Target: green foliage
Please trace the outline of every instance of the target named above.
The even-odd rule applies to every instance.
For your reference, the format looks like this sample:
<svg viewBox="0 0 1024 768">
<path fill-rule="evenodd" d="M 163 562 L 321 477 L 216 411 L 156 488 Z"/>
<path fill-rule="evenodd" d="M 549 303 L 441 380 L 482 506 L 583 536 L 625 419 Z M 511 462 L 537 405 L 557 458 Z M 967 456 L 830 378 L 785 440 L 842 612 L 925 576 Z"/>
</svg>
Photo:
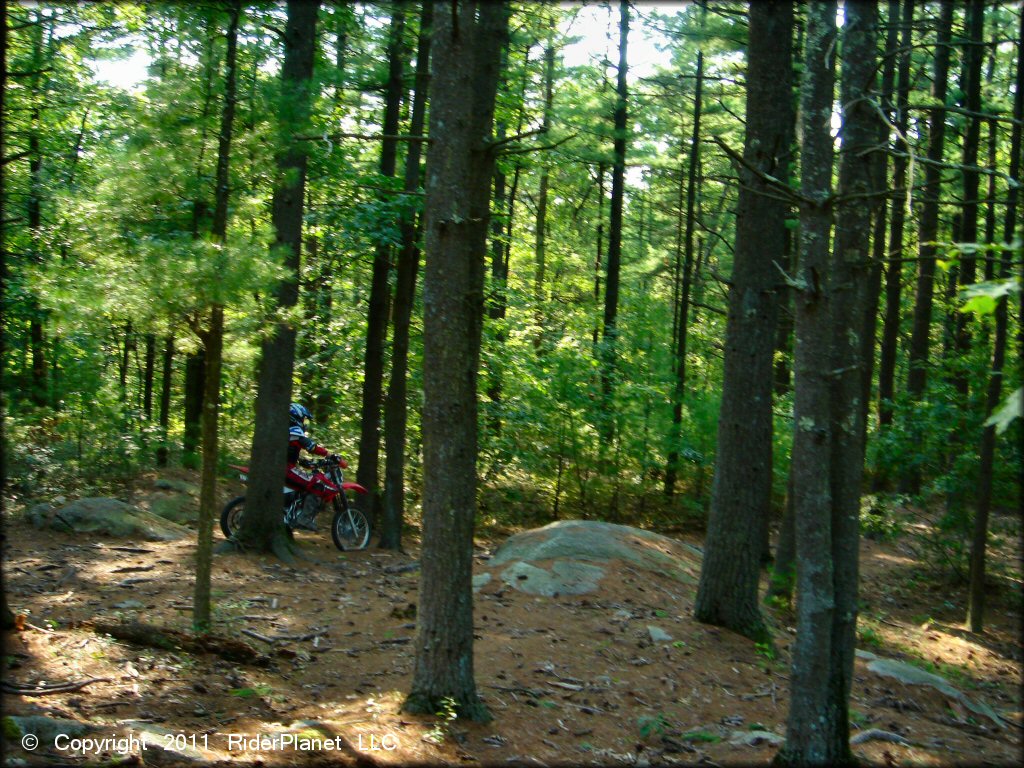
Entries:
<svg viewBox="0 0 1024 768">
<path fill-rule="evenodd" d="M 691 741 L 699 743 L 706 743 L 710 744 L 722 741 L 722 737 L 705 730 L 697 730 L 684 733 L 680 738 L 684 741 Z"/>
<path fill-rule="evenodd" d="M 653 736 L 661 736 L 666 734 L 671 728 L 671 724 L 665 713 L 659 712 L 653 715 L 644 715 L 638 718 L 637 722 L 641 739 L 646 740 Z"/>
<path fill-rule="evenodd" d="M 451 724 L 457 719 L 457 703 L 450 697 L 445 697 L 441 699 L 441 707 L 435 714 L 439 719 L 427 733 L 423 735 L 423 740 L 436 745 L 443 744 L 450 733 Z"/>
<path fill-rule="evenodd" d="M 905 495 L 866 494 L 861 497 L 860 526 L 862 535 L 875 540 L 886 541 L 892 540 L 900 536 L 904 531 L 904 526 L 899 513 L 909 503 L 909 498 Z"/>
</svg>

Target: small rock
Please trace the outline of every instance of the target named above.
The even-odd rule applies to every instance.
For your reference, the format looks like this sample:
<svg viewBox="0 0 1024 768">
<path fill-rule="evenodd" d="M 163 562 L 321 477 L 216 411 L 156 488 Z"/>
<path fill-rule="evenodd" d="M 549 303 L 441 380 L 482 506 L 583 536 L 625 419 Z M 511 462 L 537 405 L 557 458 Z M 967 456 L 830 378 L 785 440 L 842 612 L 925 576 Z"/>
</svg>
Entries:
<svg viewBox="0 0 1024 768">
<path fill-rule="evenodd" d="M 478 592 L 492 580 L 492 574 L 488 572 L 484 572 L 476 575 L 472 579 L 472 588 L 474 593 Z"/>
<path fill-rule="evenodd" d="M 673 640 L 672 636 L 657 626 L 652 625 L 648 625 L 647 629 L 652 641 L 656 643 L 669 642 Z"/>
<path fill-rule="evenodd" d="M 773 746 L 778 746 L 786 742 L 784 737 L 769 731 L 741 731 L 737 730 L 732 732 L 729 739 L 730 745 L 739 746 L 743 745 L 754 747 L 764 744 L 769 744 Z"/>
<path fill-rule="evenodd" d="M 134 599 L 129 599 L 113 604 L 112 608 L 119 609 L 140 609 L 144 607 L 144 603 Z"/>
</svg>

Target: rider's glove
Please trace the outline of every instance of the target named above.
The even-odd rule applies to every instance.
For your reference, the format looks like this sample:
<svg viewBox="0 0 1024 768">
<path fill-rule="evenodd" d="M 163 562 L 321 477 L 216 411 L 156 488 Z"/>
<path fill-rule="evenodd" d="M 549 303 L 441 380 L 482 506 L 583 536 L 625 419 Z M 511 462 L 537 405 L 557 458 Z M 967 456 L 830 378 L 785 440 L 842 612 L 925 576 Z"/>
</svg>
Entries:
<svg viewBox="0 0 1024 768">
<path fill-rule="evenodd" d="M 348 467 L 348 463 L 337 454 L 331 454 L 327 457 L 329 461 L 335 462 L 343 469 Z"/>
</svg>

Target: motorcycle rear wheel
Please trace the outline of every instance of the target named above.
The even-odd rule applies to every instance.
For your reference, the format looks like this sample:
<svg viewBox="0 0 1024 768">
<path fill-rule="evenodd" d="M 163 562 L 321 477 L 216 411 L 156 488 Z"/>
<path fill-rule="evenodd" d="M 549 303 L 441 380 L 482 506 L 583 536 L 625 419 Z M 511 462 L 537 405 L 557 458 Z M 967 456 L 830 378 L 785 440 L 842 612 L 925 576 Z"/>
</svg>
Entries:
<svg viewBox="0 0 1024 768">
<path fill-rule="evenodd" d="M 243 517 L 245 513 L 245 507 L 246 497 L 241 496 L 232 500 L 223 508 L 220 518 L 220 524 L 223 535 L 228 539 L 231 539 L 240 526 Z M 294 532 L 291 527 L 287 527 L 287 534 L 289 539 L 294 538 Z"/>
<path fill-rule="evenodd" d="M 331 526 L 332 538 L 336 547 L 342 551 L 361 550 L 366 548 L 370 538 L 370 528 L 368 520 L 362 511 L 352 506 L 346 504 L 335 498 L 334 503 L 334 513 Z"/>
</svg>

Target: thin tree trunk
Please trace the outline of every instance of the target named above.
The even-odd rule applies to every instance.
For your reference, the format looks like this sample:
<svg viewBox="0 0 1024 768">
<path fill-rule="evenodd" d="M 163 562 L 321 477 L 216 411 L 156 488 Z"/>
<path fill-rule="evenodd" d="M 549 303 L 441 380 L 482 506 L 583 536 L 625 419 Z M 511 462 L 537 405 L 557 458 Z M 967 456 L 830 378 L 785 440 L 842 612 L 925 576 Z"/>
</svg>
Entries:
<svg viewBox="0 0 1024 768">
<path fill-rule="evenodd" d="M 597 219 L 594 268 L 594 279 L 593 296 L 595 315 L 601 304 L 601 276 L 604 265 L 604 242 L 605 238 L 604 225 L 605 180 L 606 170 L 605 163 L 601 162 L 598 165 L 598 180 Z M 592 335 L 593 348 L 597 357 L 598 344 L 600 327 L 595 323 Z"/>
<path fill-rule="evenodd" d="M 184 401 L 184 427 L 182 465 L 188 469 L 196 469 L 200 464 L 199 450 L 201 438 L 201 425 L 205 387 L 205 351 L 200 347 L 196 352 L 187 354 L 185 362 Z"/>
<path fill-rule="evenodd" d="M 7 49 L 7 3 L 0 3 L 0 125 L 6 125 Z M 7 518 L 6 511 L 6 454 L 7 450 L 5 418 L 0 417 L 0 540 L 6 541 L 5 527 Z M 8 606 L 4 585 L 0 583 L 0 650 L 6 657 L 7 630 L 13 628 L 15 616 Z M 6 225 L 0 224 L 0 306 L 6 306 L 6 289 L 8 277 L 6 243 Z M 6 334 L 0 331 L 0 414 L 6 414 L 6 383 L 5 379 L 6 361 Z M 0 163 L 0 222 L 5 222 L 7 196 L 5 163 Z M 6 157 L 6 131 L 0 131 L 0 158 Z"/>
<path fill-rule="evenodd" d="M 40 142 L 40 133 L 42 129 L 42 104 L 44 99 L 42 77 L 44 69 L 43 15 L 37 10 L 35 23 L 32 29 L 32 55 L 31 59 L 33 71 L 30 96 L 31 103 L 28 145 L 29 173 L 29 188 L 27 200 L 27 222 L 29 231 L 31 260 L 37 263 L 42 263 L 42 235 L 43 160 Z M 43 321 L 43 311 L 36 296 L 32 294 L 29 298 L 31 366 L 29 393 L 34 406 L 44 406 L 48 404 L 47 367 Z"/>
<path fill-rule="evenodd" d="M 766 194 L 769 187 L 757 172 L 741 171 L 733 274 L 730 287 L 722 399 L 718 427 L 718 445 L 704 557 L 694 614 L 699 621 L 724 626 L 758 641 L 768 641 L 770 636 L 761 614 L 758 590 L 760 567 L 767 550 L 772 483 L 772 372 L 777 306 L 778 263 L 785 245 L 786 203 Z M 748 51 L 746 130 L 744 153 L 746 165 L 776 178 L 787 179 L 792 126 L 791 101 L 793 3 L 750 4 L 750 41 Z"/>
<path fill-rule="evenodd" d="M 969 597 L 967 621 L 972 632 L 979 633 L 984 630 L 986 553 L 989 516 L 991 507 L 996 435 L 994 426 L 984 426 L 981 440 L 977 506 L 974 521 L 970 558 Z M 1009 176 L 1019 182 L 1009 186 L 1005 213 L 1003 243 L 1009 245 L 1015 238 L 1022 160 L 1022 120 L 1024 116 L 1024 65 L 1021 60 L 1020 41 L 1024 39 L 1024 15 L 1021 15 L 1018 39 L 1017 68 L 1013 112 L 1015 122 L 1012 128 Z M 1008 298 L 1002 297 L 998 300 L 995 316 L 995 334 L 986 403 L 986 412 L 990 417 L 1000 403 L 1005 355 L 1008 338 Z M 1002 252 L 1000 279 L 1008 280 L 1012 273 L 1013 251 L 1008 248 Z"/>
<path fill-rule="evenodd" d="M 869 100 L 876 99 L 877 21 L 877 0 L 846 0 L 841 52 L 842 60 L 841 104 L 844 114 L 839 169 L 839 195 L 853 198 L 838 207 L 833 261 L 831 399 L 832 558 L 834 570 L 834 605 L 830 660 L 828 721 L 831 725 L 832 750 L 840 763 L 852 759 L 849 750 L 849 701 L 853 677 L 858 609 L 860 510 L 863 473 L 866 407 L 862 407 L 863 377 L 870 351 L 862 341 L 867 334 L 866 320 L 871 252 L 870 239 L 872 213 L 881 198 L 871 196 L 885 183 L 874 178 L 872 150 L 878 146 L 880 120 Z"/>
<path fill-rule="evenodd" d="M 885 305 L 878 377 L 878 410 L 879 426 L 884 429 L 892 425 L 893 415 L 892 403 L 895 398 L 895 371 L 899 337 L 903 242 L 906 208 L 906 195 L 900 192 L 893 200 L 892 206 L 885 288 Z M 903 144 L 905 149 L 897 155 L 894 161 L 893 188 L 899 190 L 907 186 L 907 149 L 906 140 L 909 123 L 908 113 L 914 0 L 903 0 L 901 16 L 901 29 L 895 126 L 897 133 L 892 145 L 898 150 Z M 894 17 L 890 0 L 890 24 Z"/>
<path fill-rule="evenodd" d="M 276 237 L 272 248 L 282 255 L 286 276 L 277 286 L 275 297 L 279 315 L 287 318 L 299 302 L 299 273 L 302 238 L 307 152 L 304 143 L 295 141 L 294 136 L 303 131 L 308 121 L 312 96 L 311 82 L 316 44 L 316 28 L 319 0 L 288 0 L 284 39 L 284 53 L 278 111 L 277 181 L 273 192 L 272 217 Z M 287 560 L 291 559 L 289 539 L 282 519 L 284 478 L 287 459 L 289 416 L 297 329 L 286 320 L 278 320 L 262 343 L 246 509 L 234 539 L 243 550 L 275 553 Z"/>
<path fill-rule="evenodd" d="M 503 347 L 507 339 L 505 327 L 501 322 L 505 317 L 507 309 L 507 277 L 505 224 L 503 212 L 506 206 L 506 193 L 507 180 L 500 164 L 496 163 L 493 184 L 493 209 L 497 215 L 492 216 L 490 249 L 491 259 L 490 291 L 487 311 L 489 320 L 498 322 L 494 332 L 496 343 Z M 503 384 L 502 380 L 503 372 L 499 354 L 489 366 L 487 396 L 491 403 L 488 425 L 494 436 L 501 435 L 502 425 L 501 407 Z M 497 141 L 503 141 L 506 137 L 506 126 L 504 121 L 498 121 L 496 131 Z M 507 60 L 507 49 L 502 56 Z"/>
<path fill-rule="evenodd" d="M 143 409 L 144 417 L 147 422 L 152 421 L 153 387 L 155 372 L 156 342 L 155 334 L 150 333 L 145 334 L 145 358 L 143 382 Z"/>
<path fill-rule="evenodd" d="M 383 398 L 384 356 L 388 315 L 389 276 L 391 267 L 391 249 L 385 242 L 377 243 L 373 265 L 368 314 L 361 410 L 361 425 L 357 481 L 371 491 L 365 502 L 371 527 L 375 527 L 380 505 L 379 466 L 381 410 Z M 388 47 L 388 77 L 382 131 L 385 136 L 395 136 L 398 132 L 403 86 L 403 49 L 402 40 L 405 20 L 403 3 L 395 3 L 393 8 Z M 382 142 L 379 169 L 382 176 L 389 178 L 395 176 L 397 159 L 397 140 L 386 139 Z"/>
<path fill-rule="evenodd" d="M 174 341 L 172 336 L 168 335 L 165 340 L 162 362 L 161 391 L 159 416 L 160 434 L 160 444 L 157 449 L 156 456 L 156 463 L 158 467 L 166 467 L 168 462 L 168 434 L 171 392 L 173 379 Z"/>
<path fill-rule="evenodd" d="M 679 444 L 681 439 L 683 402 L 685 398 L 687 341 L 689 326 L 690 298 L 694 257 L 694 232 L 698 171 L 700 159 L 699 149 L 704 71 L 703 49 L 698 47 L 697 56 L 693 114 L 694 115 L 690 145 L 685 215 L 684 254 L 678 300 L 674 313 L 676 317 L 675 379 L 672 401 L 672 423 L 669 439 L 669 451 L 666 464 L 664 494 L 671 499 L 674 495 L 679 465 Z M 702 4 L 702 25 L 706 12 L 706 5 Z"/>
<path fill-rule="evenodd" d="M 835 753 L 828 731 L 836 724 L 824 721 L 828 714 L 831 641 L 834 606 L 832 547 L 832 502 L 830 482 L 830 423 L 828 367 L 831 349 L 829 270 L 830 208 L 826 203 L 831 194 L 832 144 L 828 126 L 833 104 L 836 2 L 832 0 L 806 5 L 805 69 L 801 86 L 801 190 L 805 197 L 819 202 L 803 204 L 800 217 L 800 254 L 795 295 L 794 398 L 794 434 L 792 466 L 797 576 L 797 634 L 792 651 L 791 689 L 786 742 L 774 760 L 780 765 L 829 764 Z"/>
<path fill-rule="evenodd" d="M 541 166 L 535 220 L 535 243 L 534 300 L 538 333 L 534 340 L 534 346 L 538 353 L 542 352 L 545 323 L 544 311 L 545 307 L 544 287 L 546 276 L 546 257 L 547 211 L 549 191 L 549 167 L 545 164 Z M 552 34 L 550 30 L 544 52 L 544 102 L 541 127 L 542 134 L 549 132 L 553 98 L 553 88 L 555 57 L 555 52 L 552 40 Z"/>
<path fill-rule="evenodd" d="M 208 324 L 200 333 L 205 355 L 205 372 L 202 429 L 202 468 L 197 539 L 195 590 L 193 600 L 193 626 L 196 632 L 208 632 L 211 620 L 210 583 L 212 564 L 212 529 L 217 506 L 216 486 L 218 453 L 218 424 L 223 344 L 224 307 L 214 303 L 210 308 Z M 232 136 L 236 107 L 237 70 L 236 66 L 238 29 L 241 12 L 241 0 L 233 0 L 228 9 L 229 19 L 226 38 L 224 97 L 218 143 L 218 157 L 215 178 L 215 203 L 211 228 L 211 239 L 222 247 L 226 241 L 229 197 L 229 167 Z M 216 250 L 214 258 L 224 259 L 223 248 Z"/>
<path fill-rule="evenodd" d="M 963 142 L 962 162 L 963 200 L 959 241 L 966 243 L 976 243 L 978 239 L 978 220 L 980 175 L 976 169 L 979 151 L 982 118 L 970 114 L 964 118 L 968 122 Z M 969 0 L 966 16 L 966 38 L 964 42 L 962 88 L 964 95 L 964 107 L 977 115 L 981 113 L 982 68 L 984 56 L 984 0 Z M 968 326 L 969 318 L 967 313 L 956 312 L 954 320 L 954 338 L 956 354 L 962 359 L 970 352 L 971 334 Z M 958 274 L 960 287 L 972 285 L 976 281 L 977 263 L 974 252 L 968 251 L 961 254 Z M 968 394 L 968 381 L 966 373 L 958 371 L 954 377 L 958 392 L 965 399 Z"/>
<path fill-rule="evenodd" d="M 888 208 L 884 198 L 875 206 L 873 220 L 871 265 L 868 280 L 868 292 L 865 304 L 864 331 L 860 356 L 864 363 L 861 376 L 862 388 L 860 402 L 861 420 L 865 433 L 861 442 L 866 446 L 866 432 L 871 402 L 879 306 L 882 289 L 882 280 L 886 258 L 886 231 Z M 889 0 L 888 5 L 885 55 L 883 61 L 881 85 L 881 101 L 886 120 L 878 120 L 879 133 L 878 140 L 880 147 L 889 143 L 890 125 L 895 118 L 894 97 L 895 73 L 895 60 L 898 55 L 900 25 L 897 23 L 900 17 L 899 0 Z M 875 186 L 880 189 L 886 189 L 888 173 L 888 153 L 877 152 L 873 155 Z"/>
<path fill-rule="evenodd" d="M 459 716 L 472 720 L 490 720 L 489 712 L 476 693 L 473 659 L 472 555 L 477 485 L 477 380 L 483 312 L 483 279 L 494 154 L 486 140 L 491 136 L 501 52 L 507 33 L 509 7 L 505 4 L 461 2 L 437 14 L 434 26 L 429 135 L 434 139 L 428 151 L 425 222 L 427 260 L 424 287 L 424 371 L 423 442 L 424 462 L 423 529 L 415 660 L 411 691 L 402 708 L 415 713 L 436 713 L 446 697 L 452 701 Z"/>
<path fill-rule="evenodd" d="M 379 547 L 386 549 L 400 549 L 404 514 L 404 479 L 407 423 L 408 419 L 407 376 L 410 329 L 419 260 L 416 225 L 412 213 L 406 210 L 400 223 L 402 243 L 398 258 L 393 316 L 392 364 L 388 391 L 384 406 L 385 470 L 385 491 L 380 526 Z M 412 136 L 422 136 L 424 127 L 429 73 L 430 45 L 434 6 L 432 0 L 424 0 L 421 15 L 416 68 L 416 78 L 409 132 Z M 409 144 L 405 167 L 404 190 L 413 193 L 420 185 L 421 142 L 415 141 Z"/>
<path fill-rule="evenodd" d="M 916 403 L 923 399 L 926 387 L 929 361 L 932 312 L 941 178 L 940 164 L 943 156 L 945 136 L 945 109 L 936 109 L 931 112 L 929 124 L 929 139 L 922 210 L 920 215 L 918 275 L 909 354 L 910 360 L 907 388 L 910 399 Z M 941 13 L 937 33 L 932 98 L 939 103 L 945 105 L 946 99 L 949 63 L 949 45 L 954 5 L 948 0 L 942 0 L 940 4 Z M 914 494 L 919 491 L 922 477 L 920 466 L 912 465 L 905 468 L 903 487 Z"/>
<path fill-rule="evenodd" d="M 602 340 L 601 345 L 601 378 L 602 408 L 600 432 L 605 443 L 610 444 L 614 438 L 615 426 L 613 395 L 617 355 L 617 321 L 620 271 L 621 265 L 626 146 L 628 92 L 627 79 L 628 64 L 627 49 L 629 26 L 629 0 L 620 0 L 619 43 L 619 59 L 614 117 L 613 165 L 609 225 L 609 238 L 606 273 Z"/>
</svg>

